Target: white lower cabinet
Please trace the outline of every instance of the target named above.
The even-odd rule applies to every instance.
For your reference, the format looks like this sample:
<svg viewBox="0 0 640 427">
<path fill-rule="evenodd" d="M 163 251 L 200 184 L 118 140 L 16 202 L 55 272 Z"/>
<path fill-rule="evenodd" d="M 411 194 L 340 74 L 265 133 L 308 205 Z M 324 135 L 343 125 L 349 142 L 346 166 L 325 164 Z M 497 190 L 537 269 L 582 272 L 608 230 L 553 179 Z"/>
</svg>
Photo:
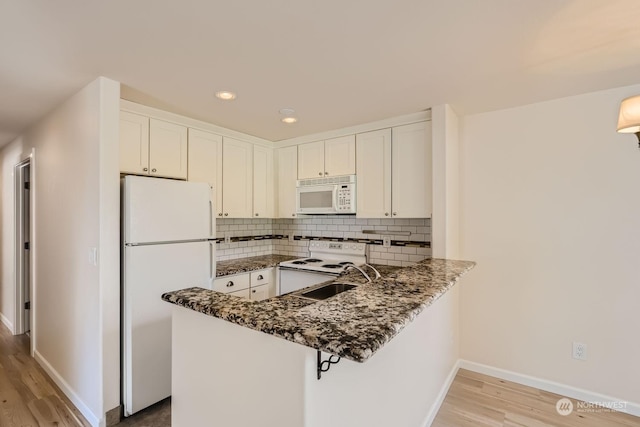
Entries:
<svg viewBox="0 0 640 427">
<path fill-rule="evenodd" d="M 221 292 L 240 297 L 258 301 L 270 298 L 276 296 L 277 288 L 275 268 L 268 268 L 261 270 L 239 274 L 220 277 L 214 280 L 213 289 L 215 291 Z"/>
<path fill-rule="evenodd" d="M 234 292 L 231 292 L 228 294 L 242 298 L 250 299 L 250 291 L 249 289 L 246 289 L 242 290 Z"/>
</svg>

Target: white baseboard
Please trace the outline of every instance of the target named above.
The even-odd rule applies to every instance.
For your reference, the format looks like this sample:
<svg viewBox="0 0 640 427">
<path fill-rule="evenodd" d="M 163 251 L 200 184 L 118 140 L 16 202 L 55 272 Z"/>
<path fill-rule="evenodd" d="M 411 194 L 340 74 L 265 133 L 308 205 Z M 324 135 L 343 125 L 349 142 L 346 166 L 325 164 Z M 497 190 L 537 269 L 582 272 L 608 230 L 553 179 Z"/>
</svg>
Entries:
<svg viewBox="0 0 640 427">
<path fill-rule="evenodd" d="M 601 402 L 605 403 L 626 402 L 626 408 L 617 410 L 623 412 L 635 416 L 640 417 L 640 403 L 632 402 L 586 390 L 547 380 L 522 374 L 469 361 L 460 359 L 457 364 L 458 367 L 505 380 L 557 394 L 578 400 L 588 402 Z"/>
<path fill-rule="evenodd" d="M 428 413 L 424 422 L 422 423 L 423 427 L 430 427 L 439 411 L 441 406 L 456 375 L 459 368 L 460 360 L 459 358 L 452 368 L 441 388 L 441 389 L 436 399 L 432 405 Z"/>
<path fill-rule="evenodd" d="M 0 313 L 0 321 L 8 328 L 12 335 L 16 332 L 15 331 L 13 323 L 2 313 Z"/>
<path fill-rule="evenodd" d="M 62 391 L 71 401 L 93 427 L 101 427 L 101 419 L 95 415 L 70 386 L 48 362 L 36 349 L 34 352 L 34 358 Z"/>
</svg>

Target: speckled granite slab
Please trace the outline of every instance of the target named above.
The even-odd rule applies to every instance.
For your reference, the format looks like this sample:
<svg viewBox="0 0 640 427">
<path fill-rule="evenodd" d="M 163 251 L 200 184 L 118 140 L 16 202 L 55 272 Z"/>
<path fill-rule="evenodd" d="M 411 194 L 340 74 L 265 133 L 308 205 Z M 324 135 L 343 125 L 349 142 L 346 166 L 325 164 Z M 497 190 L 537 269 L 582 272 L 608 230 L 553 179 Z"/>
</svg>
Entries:
<svg viewBox="0 0 640 427">
<path fill-rule="evenodd" d="M 216 276 L 218 277 L 248 272 L 277 266 L 281 262 L 289 261 L 298 257 L 282 255 L 265 255 L 263 256 L 259 256 L 230 260 L 216 262 Z"/>
<path fill-rule="evenodd" d="M 326 300 L 315 302 L 289 294 L 262 301 L 252 301 L 200 288 L 190 288 L 167 293 L 162 296 L 165 301 L 303 345 L 358 362 L 364 362 L 396 335 L 421 312 L 451 288 L 461 276 L 475 266 L 475 262 L 437 259 L 427 259 L 413 266 L 393 269 L 380 266 L 383 278 L 370 283 L 364 283 L 352 290 L 344 292 Z M 362 276 L 352 271 L 337 281 L 363 282 Z"/>
</svg>

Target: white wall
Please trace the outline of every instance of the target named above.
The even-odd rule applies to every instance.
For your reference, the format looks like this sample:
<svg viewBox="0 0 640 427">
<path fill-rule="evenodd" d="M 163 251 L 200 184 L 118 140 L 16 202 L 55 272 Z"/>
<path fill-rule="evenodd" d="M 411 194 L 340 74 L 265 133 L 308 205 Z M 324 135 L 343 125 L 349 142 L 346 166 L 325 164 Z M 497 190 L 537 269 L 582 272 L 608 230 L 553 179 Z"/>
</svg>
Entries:
<svg viewBox="0 0 640 427">
<path fill-rule="evenodd" d="M 119 404 L 119 204 L 118 131 L 119 83 L 100 77 L 50 113 L 23 135 L 2 150 L 3 203 L 2 208 L 2 311 L 10 314 L 5 296 L 13 296 L 13 275 L 6 272 L 13 270 L 13 195 L 11 174 L 15 163 L 35 147 L 35 158 L 32 164 L 35 220 L 33 241 L 34 283 L 33 305 L 35 316 L 33 327 L 34 352 L 36 358 L 93 425 L 97 425 L 105 412 Z M 101 257 L 97 267 L 92 264 L 89 257 L 90 248 L 98 248 Z"/>
<path fill-rule="evenodd" d="M 615 130 L 619 103 L 622 98 L 640 93 L 640 85 L 593 93 L 510 109 L 464 117 L 461 128 L 461 258 L 477 261 L 477 268 L 465 278 L 461 291 L 461 358 L 634 402 L 640 402 L 640 341 L 637 333 L 640 322 L 640 155 L 634 135 L 617 134 Z M 588 344 L 588 361 L 580 361 L 570 358 L 573 340 Z"/>
</svg>

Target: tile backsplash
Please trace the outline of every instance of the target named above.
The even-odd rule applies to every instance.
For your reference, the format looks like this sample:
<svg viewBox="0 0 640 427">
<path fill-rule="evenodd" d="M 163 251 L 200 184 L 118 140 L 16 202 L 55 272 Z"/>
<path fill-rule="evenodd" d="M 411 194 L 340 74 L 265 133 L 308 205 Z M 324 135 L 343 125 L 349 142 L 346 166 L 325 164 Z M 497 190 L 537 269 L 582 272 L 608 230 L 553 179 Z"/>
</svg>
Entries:
<svg viewBox="0 0 640 427">
<path fill-rule="evenodd" d="M 402 232 L 402 234 L 389 236 L 393 241 L 412 242 L 431 242 L 431 219 L 364 219 L 339 215 L 311 215 L 294 219 L 217 219 L 217 238 L 243 238 L 256 235 L 259 240 L 237 241 L 229 243 L 220 242 L 217 247 L 217 261 L 262 255 L 277 254 L 303 257 L 308 255 L 309 238 L 363 239 L 381 241 L 384 236 L 377 234 L 364 234 L 362 230 L 372 230 L 390 232 Z M 424 245 L 384 247 L 380 244 L 367 244 L 367 258 L 369 262 L 377 264 L 406 266 L 431 256 L 431 248 Z M 268 238 L 274 235 L 286 237 L 282 238 Z M 295 236 L 295 240 L 290 240 L 287 236 Z"/>
</svg>

